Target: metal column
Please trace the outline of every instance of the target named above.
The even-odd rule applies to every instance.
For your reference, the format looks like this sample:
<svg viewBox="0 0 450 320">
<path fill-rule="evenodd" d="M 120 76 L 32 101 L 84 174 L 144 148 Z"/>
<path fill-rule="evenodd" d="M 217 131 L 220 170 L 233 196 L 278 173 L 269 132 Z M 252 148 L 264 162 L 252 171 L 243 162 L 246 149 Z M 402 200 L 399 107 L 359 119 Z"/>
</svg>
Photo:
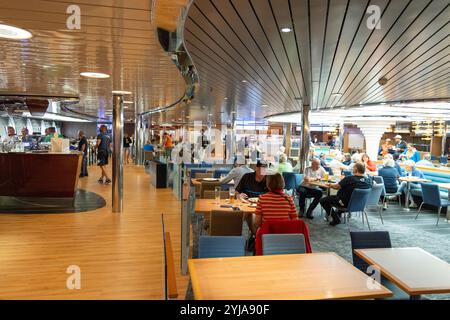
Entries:
<svg viewBox="0 0 450 320">
<path fill-rule="evenodd" d="M 135 165 L 142 165 L 143 163 L 143 135 L 144 131 L 142 127 L 143 127 L 143 121 L 142 116 L 138 115 L 136 115 L 135 128 Z"/>
<path fill-rule="evenodd" d="M 302 111 L 302 115 L 301 138 L 301 143 L 299 155 L 300 172 L 303 173 L 306 168 L 308 164 L 309 155 L 310 141 L 310 128 L 309 117 L 310 105 L 303 105 Z"/>
<path fill-rule="evenodd" d="M 113 96 L 113 135 L 112 174 L 112 211 L 118 213 L 123 212 L 123 126 L 124 122 L 123 109 L 123 95 L 115 94 Z"/>
</svg>

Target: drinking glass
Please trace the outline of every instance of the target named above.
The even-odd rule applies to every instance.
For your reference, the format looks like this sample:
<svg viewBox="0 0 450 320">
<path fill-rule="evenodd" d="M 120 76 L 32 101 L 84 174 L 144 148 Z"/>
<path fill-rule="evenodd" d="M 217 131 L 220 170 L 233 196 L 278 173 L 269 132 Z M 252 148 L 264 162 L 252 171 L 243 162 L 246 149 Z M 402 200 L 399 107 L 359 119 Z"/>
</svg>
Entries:
<svg viewBox="0 0 450 320">
<path fill-rule="evenodd" d="M 234 203 L 235 197 L 235 189 L 234 187 L 230 187 L 229 190 L 229 197 L 230 203 Z"/>
<path fill-rule="evenodd" d="M 220 186 L 216 186 L 214 190 L 215 199 L 215 203 L 218 204 L 220 204 L 220 198 L 221 188 Z"/>
<path fill-rule="evenodd" d="M 327 171 L 324 175 L 324 179 L 327 183 L 329 179 L 329 174 Z"/>
</svg>

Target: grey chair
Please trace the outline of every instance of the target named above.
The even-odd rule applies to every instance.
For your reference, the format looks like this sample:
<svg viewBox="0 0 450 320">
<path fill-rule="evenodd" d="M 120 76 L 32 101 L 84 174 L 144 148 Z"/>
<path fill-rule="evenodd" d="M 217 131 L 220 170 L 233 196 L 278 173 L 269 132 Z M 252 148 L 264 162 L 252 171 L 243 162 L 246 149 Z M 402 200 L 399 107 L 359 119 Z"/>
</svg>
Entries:
<svg viewBox="0 0 450 320">
<path fill-rule="evenodd" d="M 304 236 L 303 234 L 264 234 L 262 237 L 262 243 L 263 255 L 291 254 L 295 254 L 306 253 L 306 248 Z"/>
<path fill-rule="evenodd" d="M 377 184 L 372 187 L 366 206 L 367 207 L 376 207 L 379 213 L 382 224 L 384 224 L 382 213 L 383 207 L 383 205 L 379 203 L 381 198 L 384 186 L 383 184 Z M 364 220 L 363 218 L 363 222 L 364 224 Z"/>
<path fill-rule="evenodd" d="M 389 193 L 387 192 L 385 187 L 384 178 L 381 176 L 374 176 L 373 178 L 376 183 L 378 184 L 382 184 L 383 186 L 382 196 L 383 198 L 383 205 L 385 204 L 387 199 L 394 196 L 397 197 L 399 205 L 400 207 L 401 205 L 401 198 L 400 196 L 401 194 L 397 192 L 393 193 Z"/>
</svg>

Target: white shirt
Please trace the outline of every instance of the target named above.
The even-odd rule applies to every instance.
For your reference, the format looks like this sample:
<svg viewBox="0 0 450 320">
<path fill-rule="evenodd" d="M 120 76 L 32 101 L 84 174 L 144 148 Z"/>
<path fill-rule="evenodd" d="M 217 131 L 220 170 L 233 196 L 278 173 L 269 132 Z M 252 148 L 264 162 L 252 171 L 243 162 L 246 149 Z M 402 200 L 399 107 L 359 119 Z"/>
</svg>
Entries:
<svg viewBox="0 0 450 320">
<path fill-rule="evenodd" d="M 329 164 L 329 166 L 331 169 L 333 173 L 333 175 L 337 176 L 341 175 L 341 171 L 344 170 L 348 170 L 349 168 L 349 167 L 345 165 L 341 162 L 335 159 L 333 159 Z"/>
<path fill-rule="evenodd" d="M 324 176 L 327 172 L 325 170 L 321 165 L 319 168 L 319 169 L 314 171 L 312 167 L 308 167 L 305 169 L 304 178 L 308 177 L 309 178 L 324 178 Z M 317 188 L 317 186 L 309 184 L 304 180 L 303 179 L 302 186 L 303 186 L 311 188 Z"/>
<path fill-rule="evenodd" d="M 253 172 L 253 170 L 246 165 L 244 165 L 232 169 L 228 174 L 226 177 L 221 180 L 221 184 L 225 184 L 233 180 L 234 180 L 234 186 L 237 187 L 242 177 L 247 173 Z"/>
</svg>

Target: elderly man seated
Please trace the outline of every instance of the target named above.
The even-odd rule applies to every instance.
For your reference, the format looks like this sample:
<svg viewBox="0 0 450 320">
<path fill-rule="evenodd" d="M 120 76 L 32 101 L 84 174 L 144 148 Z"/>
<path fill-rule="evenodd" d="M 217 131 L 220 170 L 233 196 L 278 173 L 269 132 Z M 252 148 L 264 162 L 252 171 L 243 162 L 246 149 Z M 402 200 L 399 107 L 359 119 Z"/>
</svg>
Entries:
<svg viewBox="0 0 450 320">
<path fill-rule="evenodd" d="M 314 185 L 310 184 L 310 182 L 319 181 L 324 178 L 326 172 L 324 168 L 320 165 L 320 161 L 318 158 L 314 158 L 311 163 L 311 166 L 305 169 L 303 183 L 297 188 L 298 198 L 299 196 L 300 217 L 307 216 L 305 217 L 309 219 L 313 219 L 313 211 L 317 206 L 323 194 L 322 190 L 318 187 Z M 311 198 L 312 196 L 313 200 L 305 214 L 306 198 Z"/>
<path fill-rule="evenodd" d="M 338 176 L 341 175 L 343 169 L 344 170 L 348 170 L 348 166 L 343 163 L 344 159 L 344 157 L 341 153 L 337 153 L 335 157 L 333 158 L 329 164 L 329 166 L 331 169 L 332 173 L 334 176 Z"/>
<path fill-rule="evenodd" d="M 405 163 L 405 167 L 407 174 L 408 177 L 415 177 L 423 179 L 425 178 L 423 173 L 419 170 L 416 167 L 416 163 L 412 160 L 407 160 Z M 403 181 L 400 185 L 398 191 L 398 193 L 402 194 L 405 193 L 407 186 L 407 182 Z M 408 185 L 410 185 L 410 190 L 415 189 L 419 189 L 421 188 L 420 184 L 415 182 L 412 182 Z M 410 206 L 414 206 L 416 205 L 412 202 L 411 201 Z"/>
</svg>

